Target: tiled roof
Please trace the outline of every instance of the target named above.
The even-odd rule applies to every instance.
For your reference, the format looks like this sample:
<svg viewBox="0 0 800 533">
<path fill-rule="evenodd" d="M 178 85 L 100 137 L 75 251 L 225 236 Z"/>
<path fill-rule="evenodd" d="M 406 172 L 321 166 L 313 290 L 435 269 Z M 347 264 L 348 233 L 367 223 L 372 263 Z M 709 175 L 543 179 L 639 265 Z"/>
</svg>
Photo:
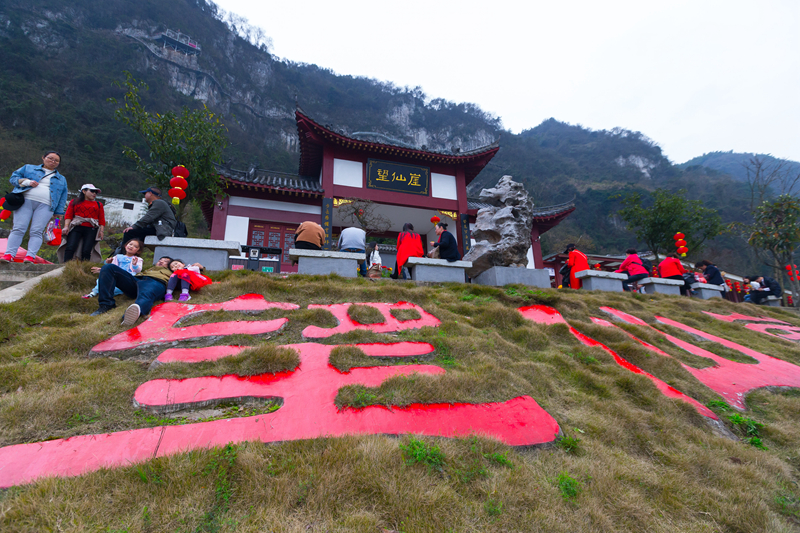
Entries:
<svg viewBox="0 0 800 533">
<path fill-rule="evenodd" d="M 317 178 L 302 177 L 298 175 L 286 173 L 253 168 L 248 171 L 237 170 L 220 166 L 217 169 L 221 175 L 231 182 L 262 188 L 281 190 L 306 192 L 307 193 L 321 194 L 324 192 Z"/>
<path fill-rule="evenodd" d="M 535 208 L 533 210 L 533 217 L 543 217 L 548 218 L 554 216 L 560 215 L 575 208 L 574 200 L 572 201 L 554 205 Z M 479 210 L 483 208 L 492 207 L 492 205 L 475 198 L 468 198 L 467 202 L 468 206 L 468 210 Z"/>
</svg>

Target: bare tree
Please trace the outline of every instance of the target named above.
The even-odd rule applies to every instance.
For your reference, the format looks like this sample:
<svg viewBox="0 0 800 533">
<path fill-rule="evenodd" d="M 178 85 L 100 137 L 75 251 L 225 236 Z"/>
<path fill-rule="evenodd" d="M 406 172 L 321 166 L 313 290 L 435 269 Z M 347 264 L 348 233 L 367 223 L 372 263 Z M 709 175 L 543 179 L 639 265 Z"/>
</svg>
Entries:
<svg viewBox="0 0 800 533">
<path fill-rule="evenodd" d="M 788 161 L 774 158 L 768 155 L 754 155 L 742 163 L 747 175 L 747 180 L 751 193 L 751 211 L 755 211 L 757 207 L 762 205 L 767 200 L 776 196 L 788 195 L 793 196 L 800 188 L 800 172 L 796 171 Z"/>
<path fill-rule="evenodd" d="M 383 233 L 389 230 L 391 226 L 391 221 L 378 212 L 378 204 L 370 200 L 354 198 L 350 198 L 338 207 L 339 214 L 343 221 L 348 221 L 354 224 L 358 224 L 368 235 L 372 233 Z"/>
</svg>

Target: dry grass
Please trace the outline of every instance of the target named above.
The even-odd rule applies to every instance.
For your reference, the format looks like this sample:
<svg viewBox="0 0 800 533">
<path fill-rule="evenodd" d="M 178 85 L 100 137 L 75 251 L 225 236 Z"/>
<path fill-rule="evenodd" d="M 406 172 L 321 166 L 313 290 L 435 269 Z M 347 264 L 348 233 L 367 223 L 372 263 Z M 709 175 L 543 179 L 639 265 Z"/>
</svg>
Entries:
<svg viewBox="0 0 800 533">
<path fill-rule="evenodd" d="M 601 349 L 582 346 L 563 325 L 543 326 L 523 321 L 515 308 L 533 304 L 554 305 L 576 329 L 602 342 L 633 363 L 718 411 L 727 425 L 742 435 L 715 401 L 720 399 L 682 368 L 679 362 L 701 367 L 707 360 L 687 354 L 647 328 L 619 324 L 622 328 L 672 354 L 670 359 L 651 353 L 617 329 L 595 326 L 590 320 L 604 304 L 632 314 L 677 337 L 687 334 L 654 323 L 658 314 L 800 365 L 800 346 L 710 318 L 701 312 L 766 314 L 800 325 L 798 316 L 786 311 L 668 297 L 460 285 L 422 286 L 385 281 L 346 280 L 336 277 L 264 276 L 242 271 L 220 274 L 223 283 L 204 288 L 191 303 L 217 302 L 254 291 L 269 300 L 296 302 L 301 308 L 236 319 L 290 318 L 288 326 L 268 340 L 233 335 L 217 342 L 253 346 L 239 356 L 199 365 L 164 365 L 148 371 L 149 362 L 87 357 L 92 345 L 119 331 L 119 311 L 99 317 L 87 317 L 96 304 L 78 298 L 95 282 L 85 266 L 69 265 L 63 277 L 45 282 L 36 295 L 0 308 L 0 442 L 4 445 L 158 424 L 157 418 L 141 416 L 130 403 L 135 387 L 152 378 L 273 372 L 297 367 L 297 354 L 277 346 L 304 342 L 300 332 L 310 324 L 331 328 L 336 322 L 328 311 L 306 309 L 308 304 L 410 301 L 441 319 L 441 327 L 379 335 L 364 330 L 314 341 L 329 344 L 410 341 L 431 342 L 437 351 L 419 361 L 444 367 L 446 375 L 394 377 L 376 388 L 347 387 L 339 391 L 336 405 L 359 407 L 373 404 L 402 405 L 415 402 L 500 401 L 529 394 L 557 419 L 570 445 L 540 449 L 513 449 L 483 438 L 439 439 L 374 436 L 311 440 L 268 445 L 253 443 L 188 453 L 126 468 L 91 473 L 77 478 L 46 480 L 0 493 L 0 531 L 326 531 L 381 532 L 381 528 L 396 531 L 520 531 L 787 532 L 800 530 L 800 394 L 795 390 L 760 390 L 748 395 L 745 416 L 764 425 L 759 433 L 766 450 L 718 435 L 691 406 L 663 397 L 646 378 L 624 371 Z M 330 362 L 344 372 L 355 366 L 404 363 L 373 358 L 350 346 L 333 349 Z M 741 355 L 718 344 L 685 339 L 723 357 L 745 362 Z M 362 323 L 378 322 L 368 306 L 351 306 L 350 316 Z M 190 320 L 233 320 L 233 313 L 209 313 Z M 403 321 L 417 316 L 394 314 Z"/>
</svg>

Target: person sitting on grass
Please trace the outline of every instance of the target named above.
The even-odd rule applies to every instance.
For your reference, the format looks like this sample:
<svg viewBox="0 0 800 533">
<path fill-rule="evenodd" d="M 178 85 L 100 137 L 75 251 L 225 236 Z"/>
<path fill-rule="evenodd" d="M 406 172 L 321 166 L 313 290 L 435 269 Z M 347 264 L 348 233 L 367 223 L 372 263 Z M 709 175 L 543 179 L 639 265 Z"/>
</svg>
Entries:
<svg viewBox="0 0 800 533">
<path fill-rule="evenodd" d="M 115 286 L 120 288 L 124 294 L 131 298 L 135 298 L 135 302 L 126 309 L 121 325 L 126 326 L 132 326 L 140 316 L 148 316 L 156 301 L 164 298 L 167 284 L 173 272 L 168 268 L 173 259 L 165 255 L 159 259 L 155 266 L 135 276 L 132 275 L 113 264 L 107 264 L 99 269 L 99 307 L 91 316 L 101 315 L 116 308 L 113 291 Z"/>
<path fill-rule="evenodd" d="M 178 299 L 179 302 L 186 302 L 190 300 L 189 289 L 196 290 L 211 283 L 211 279 L 203 274 L 204 268 L 200 263 L 196 263 L 187 267 L 183 261 L 179 259 L 173 259 L 170 265 L 170 270 L 173 272 L 167 285 L 167 291 L 164 299 L 168 302 L 173 300 L 173 292 L 180 283 L 181 288 L 181 292 Z"/>
<path fill-rule="evenodd" d="M 117 266 L 133 275 L 140 273 L 143 267 L 143 260 L 139 255 L 144 246 L 142 240 L 135 238 L 128 241 L 125 246 L 125 254 L 118 254 L 111 258 L 109 258 L 104 262 L 116 265 Z M 93 289 L 87 294 L 82 296 L 83 299 L 89 299 L 98 296 L 99 292 L 99 278 L 98 281 Z M 124 294 L 121 290 L 115 287 L 114 292 L 114 296 Z M 94 268 L 99 273 L 100 269 L 97 267 Z"/>
</svg>

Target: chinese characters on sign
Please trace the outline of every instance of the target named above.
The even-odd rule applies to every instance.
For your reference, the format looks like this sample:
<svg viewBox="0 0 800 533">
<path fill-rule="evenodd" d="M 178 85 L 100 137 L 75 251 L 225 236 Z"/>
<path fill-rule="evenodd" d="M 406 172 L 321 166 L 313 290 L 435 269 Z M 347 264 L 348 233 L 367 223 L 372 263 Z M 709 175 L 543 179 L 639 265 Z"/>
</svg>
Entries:
<svg viewBox="0 0 800 533">
<path fill-rule="evenodd" d="M 330 250 L 332 243 L 332 234 L 331 230 L 333 203 L 333 198 L 323 198 L 322 203 L 322 226 L 325 231 L 326 237 L 326 241 L 323 247 L 324 250 Z"/>
<path fill-rule="evenodd" d="M 383 161 L 369 158 L 367 169 L 367 188 L 423 195 L 429 195 L 430 169 L 426 167 L 420 167 Z"/>
<path fill-rule="evenodd" d="M 461 238 L 463 245 L 463 250 L 464 254 L 468 253 L 471 247 L 471 240 L 469 222 L 467 214 L 460 214 L 459 217 L 461 228 Z"/>
</svg>

